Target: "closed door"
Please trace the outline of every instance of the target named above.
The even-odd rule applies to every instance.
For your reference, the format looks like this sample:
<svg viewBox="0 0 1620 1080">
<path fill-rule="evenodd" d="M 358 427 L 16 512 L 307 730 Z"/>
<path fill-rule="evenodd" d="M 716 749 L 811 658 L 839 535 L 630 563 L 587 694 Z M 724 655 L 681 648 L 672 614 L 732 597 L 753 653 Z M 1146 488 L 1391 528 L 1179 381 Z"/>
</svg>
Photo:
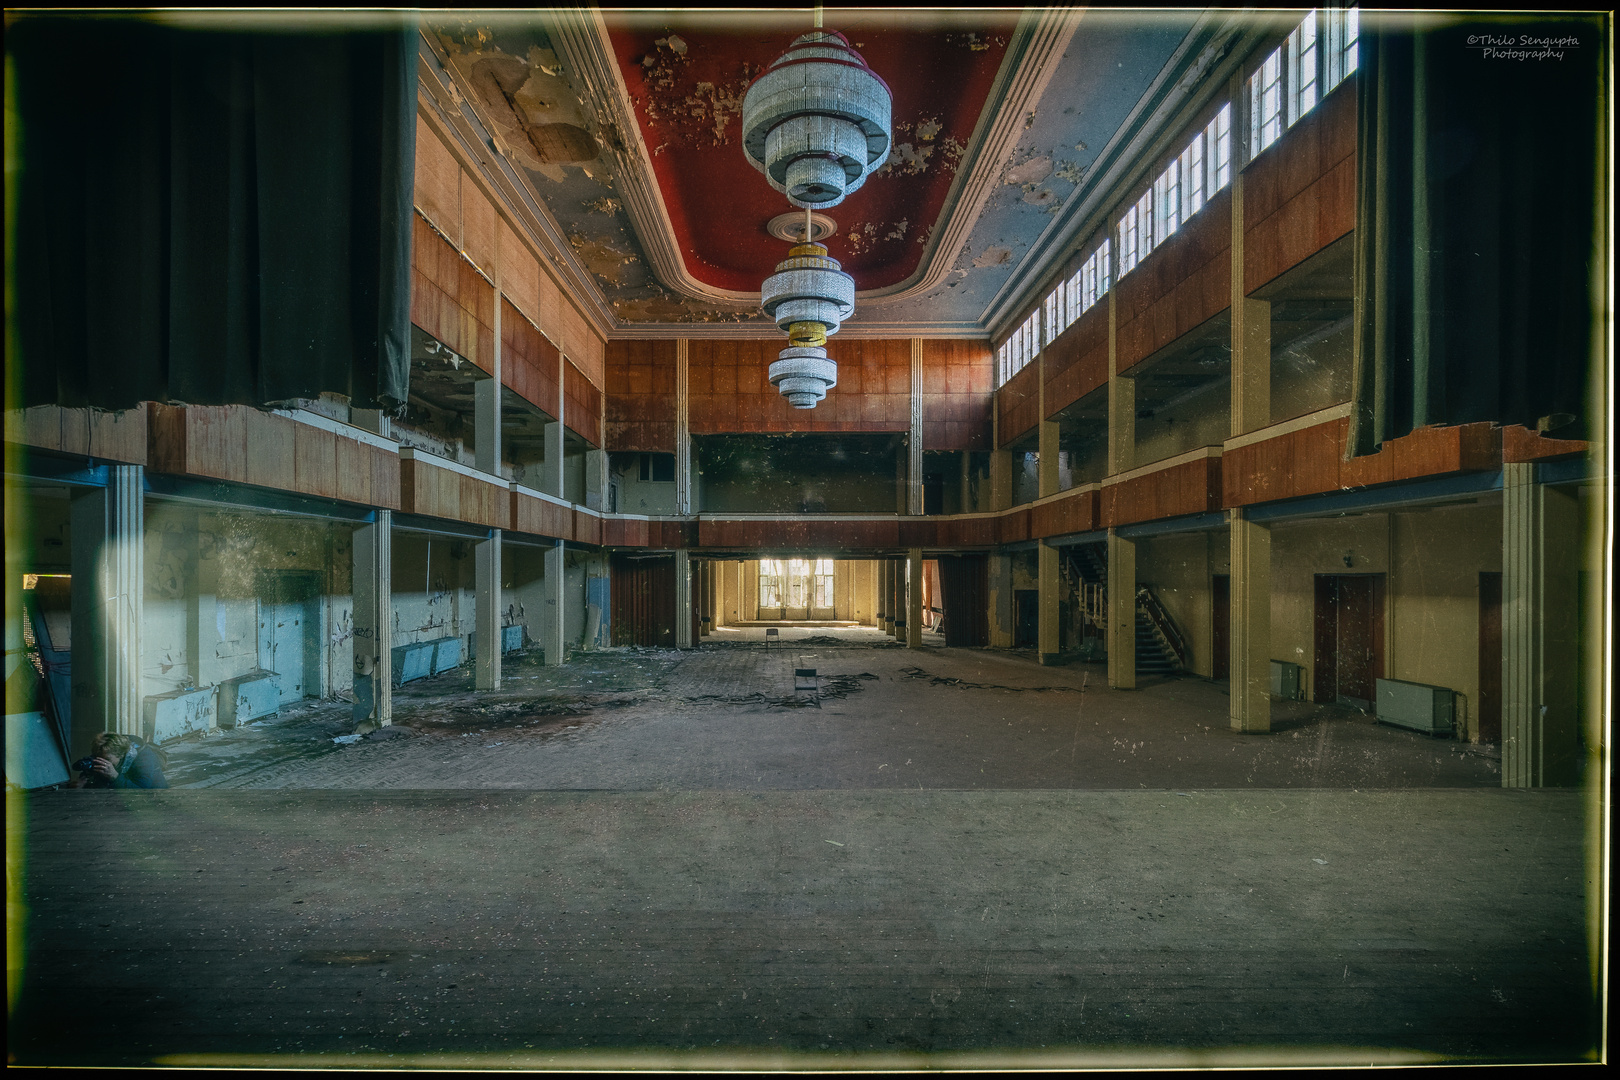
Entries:
<svg viewBox="0 0 1620 1080">
<path fill-rule="evenodd" d="M 1038 625 L 1039 597 L 1038 590 L 1015 590 L 1016 620 L 1016 628 L 1015 647 L 1036 647 L 1038 643 Z"/>
<path fill-rule="evenodd" d="M 316 691 L 309 683 L 315 669 L 309 658 L 312 636 L 316 630 L 314 623 L 315 584 L 307 574 L 266 572 L 260 575 L 258 581 L 258 666 L 273 673 L 281 704 L 295 702 Z"/>
<path fill-rule="evenodd" d="M 1384 575 L 1316 575 L 1316 628 L 1315 701 L 1344 704 L 1363 709 L 1371 708 L 1377 679 L 1382 676 Z"/>
</svg>

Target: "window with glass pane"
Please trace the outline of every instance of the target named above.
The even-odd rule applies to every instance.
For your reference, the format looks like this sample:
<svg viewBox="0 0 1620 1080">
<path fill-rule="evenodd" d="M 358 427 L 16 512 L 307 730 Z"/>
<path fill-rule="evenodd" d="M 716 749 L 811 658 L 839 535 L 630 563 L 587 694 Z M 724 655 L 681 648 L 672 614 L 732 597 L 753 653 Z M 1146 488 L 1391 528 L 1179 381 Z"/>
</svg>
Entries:
<svg viewBox="0 0 1620 1080">
<path fill-rule="evenodd" d="M 1317 68 L 1318 59 L 1316 10 L 1311 10 L 1289 37 L 1287 51 L 1290 63 L 1288 83 L 1290 88 L 1288 124 L 1293 125 L 1316 105 L 1318 85 Z"/>
<path fill-rule="evenodd" d="M 814 606 L 821 609 L 831 609 L 834 605 L 834 559 L 818 559 L 815 563 L 815 571 L 813 588 L 814 598 Z"/>
<path fill-rule="evenodd" d="M 1284 127 L 1283 98 L 1284 50 L 1280 48 L 1269 55 L 1255 74 L 1249 79 L 1251 136 L 1250 145 L 1250 158 L 1256 157 L 1280 137 Z"/>
<path fill-rule="evenodd" d="M 783 565 L 781 560 L 759 560 L 759 607 L 777 609 L 783 607 L 782 588 Z"/>
<path fill-rule="evenodd" d="M 791 608 L 804 608 L 809 606 L 810 579 L 810 563 L 803 559 L 791 559 L 787 561 L 786 584 L 786 594 L 787 606 Z"/>
<path fill-rule="evenodd" d="M 1208 141 L 1212 180 L 1209 189 L 1211 195 L 1223 189 L 1231 181 L 1232 135 L 1232 104 L 1227 102 L 1205 130 Z"/>
<path fill-rule="evenodd" d="M 1359 10 L 1352 9 L 1327 9 L 1321 13 L 1322 59 L 1324 94 L 1332 90 L 1357 68 L 1357 43 L 1359 28 Z"/>
<path fill-rule="evenodd" d="M 1189 219 L 1201 209 L 1205 200 L 1204 194 L 1206 179 L 1205 156 L 1205 134 L 1201 130 L 1184 150 L 1179 163 L 1182 176 L 1181 211 L 1183 220 Z"/>
</svg>

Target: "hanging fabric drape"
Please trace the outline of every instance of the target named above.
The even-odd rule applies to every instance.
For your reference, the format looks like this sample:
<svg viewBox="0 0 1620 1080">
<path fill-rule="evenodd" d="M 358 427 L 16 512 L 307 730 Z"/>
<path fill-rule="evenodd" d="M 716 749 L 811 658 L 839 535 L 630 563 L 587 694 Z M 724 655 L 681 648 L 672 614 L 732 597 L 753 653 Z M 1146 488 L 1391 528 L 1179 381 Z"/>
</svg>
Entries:
<svg viewBox="0 0 1620 1080">
<path fill-rule="evenodd" d="M 413 27 L 332 33 L 224 33 L 172 28 L 133 19 L 24 17 L 8 28 L 7 51 L 15 76 L 20 178 L 17 187 L 14 278 L 22 403 L 125 408 L 144 400 L 259 404 L 331 392 L 349 396 L 356 405 L 394 407 L 406 398 L 409 370 L 410 237 L 414 155 L 416 34 Z"/>
<path fill-rule="evenodd" d="M 1604 269 L 1596 256 L 1600 76 L 1606 44 L 1600 20 L 1586 18 L 1467 22 L 1441 17 L 1376 16 L 1363 15 L 1358 82 L 1358 234 L 1356 240 L 1357 347 L 1350 453 L 1366 454 L 1420 426 L 1492 420 L 1555 431 L 1564 438 L 1580 438 L 1594 417 L 1584 401 L 1593 348 L 1592 313 Z M 1561 57 L 1517 58 L 1479 42 L 1506 38 L 1562 40 Z"/>
</svg>

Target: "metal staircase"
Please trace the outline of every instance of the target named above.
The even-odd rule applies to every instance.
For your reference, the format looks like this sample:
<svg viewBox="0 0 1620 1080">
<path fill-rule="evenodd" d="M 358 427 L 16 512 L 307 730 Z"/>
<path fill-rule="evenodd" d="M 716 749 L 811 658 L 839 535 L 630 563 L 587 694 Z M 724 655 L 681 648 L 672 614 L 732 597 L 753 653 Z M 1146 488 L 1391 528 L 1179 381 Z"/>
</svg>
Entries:
<svg viewBox="0 0 1620 1080">
<path fill-rule="evenodd" d="M 1136 594 L 1135 645 L 1136 666 L 1139 675 L 1171 675 L 1187 666 L 1188 651 L 1185 639 L 1157 598 L 1147 586 L 1139 584 Z M 1069 566 L 1077 580 L 1082 617 L 1098 629 L 1106 629 L 1108 599 L 1106 550 L 1103 544 L 1081 544 L 1069 548 Z"/>
</svg>

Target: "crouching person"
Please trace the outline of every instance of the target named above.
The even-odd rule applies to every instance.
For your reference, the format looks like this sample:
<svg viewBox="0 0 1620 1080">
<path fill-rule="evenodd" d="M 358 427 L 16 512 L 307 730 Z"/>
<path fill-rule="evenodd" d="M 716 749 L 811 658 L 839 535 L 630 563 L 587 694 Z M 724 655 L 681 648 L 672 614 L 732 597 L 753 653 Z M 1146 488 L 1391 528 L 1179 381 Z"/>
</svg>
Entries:
<svg viewBox="0 0 1620 1080">
<path fill-rule="evenodd" d="M 165 789 L 169 786 L 163 771 L 160 756 L 154 748 L 128 735 L 103 731 L 94 738 L 90 756 L 75 763 L 73 768 L 82 774 L 72 785 L 77 787 Z"/>
</svg>

